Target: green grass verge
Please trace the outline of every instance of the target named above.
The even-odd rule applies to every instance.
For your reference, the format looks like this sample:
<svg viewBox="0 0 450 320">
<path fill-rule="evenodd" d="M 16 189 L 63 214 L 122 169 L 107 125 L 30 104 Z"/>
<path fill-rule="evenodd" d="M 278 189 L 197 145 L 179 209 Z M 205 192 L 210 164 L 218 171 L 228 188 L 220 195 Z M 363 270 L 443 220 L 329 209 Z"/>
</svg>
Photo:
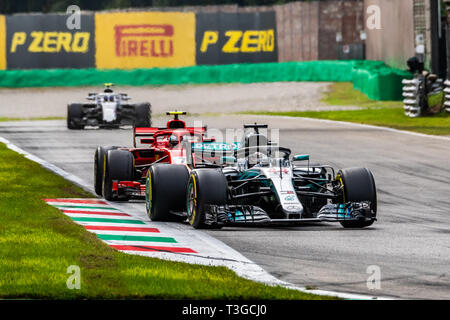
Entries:
<svg viewBox="0 0 450 320">
<path fill-rule="evenodd" d="M 330 105 L 355 106 L 366 108 L 402 108 L 402 101 L 382 101 L 372 100 L 365 94 L 360 91 L 353 88 L 353 84 L 348 82 L 335 82 L 329 86 L 322 99 L 321 100 L 326 103 Z"/>
<path fill-rule="evenodd" d="M 46 204 L 42 198 L 73 197 L 93 197 L 71 183 L 43 168 L 39 165 L 8 149 L 4 144 L 0 144 L 0 276 L 0 298 L 42 298 L 59 299 L 104 298 L 232 299 L 327 299 L 325 298 L 279 287 L 272 287 L 240 278 L 225 267 L 210 267 L 173 262 L 121 253 L 109 247 L 97 238 L 95 234 L 89 232 L 56 209 Z M 81 290 L 69 290 L 66 285 L 68 277 L 67 268 L 72 265 L 78 265 L 81 270 Z"/>
<path fill-rule="evenodd" d="M 324 97 L 322 101 L 332 105 L 358 106 L 364 108 L 359 110 L 319 111 L 299 111 L 277 112 L 242 112 L 246 114 L 253 114 L 282 116 L 301 117 L 341 121 L 373 125 L 434 135 L 450 135 L 450 114 L 442 113 L 437 115 L 415 118 L 410 118 L 405 116 L 403 111 L 402 102 L 394 101 L 375 101 L 370 99 L 364 94 L 356 90 L 354 90 L 351 83 L 335 83 L 330 86 L 329 91 L 325 93 Z"/>
</svg>

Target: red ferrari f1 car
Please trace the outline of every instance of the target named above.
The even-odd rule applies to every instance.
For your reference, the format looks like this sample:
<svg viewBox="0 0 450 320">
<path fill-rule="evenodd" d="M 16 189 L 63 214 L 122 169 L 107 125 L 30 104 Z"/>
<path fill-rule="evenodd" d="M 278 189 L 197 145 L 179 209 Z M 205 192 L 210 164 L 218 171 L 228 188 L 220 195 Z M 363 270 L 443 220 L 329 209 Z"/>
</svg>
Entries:
<svg viewBox="0 0 450 320">
<path fill-rule="evenodd" d="M 186 112 L 178 111 L 174 111 L 165 113 L 175 117 L 167 122 L 167 126 L 163 128 L 153 127 L 135 127 L 133 133 L 133 147 L 101 146 L 96 149 L 94 161 L 94 176 L 95 192 L 107 200 L 118 201 L 116 200 L 145 199 L 145 189 L 147 172 L 149 167 L 154 163 L 186 164 L 186 149 L 182 147 L 182 144 L 196 142 L 211 142 L 215 140 L 205 138 L 206 127 L 186 127 L 186 123 L 178 118 L 181 114 L 185 116 Z M 145 146 L 137 147 L 138 143 Z"/>
</svg>

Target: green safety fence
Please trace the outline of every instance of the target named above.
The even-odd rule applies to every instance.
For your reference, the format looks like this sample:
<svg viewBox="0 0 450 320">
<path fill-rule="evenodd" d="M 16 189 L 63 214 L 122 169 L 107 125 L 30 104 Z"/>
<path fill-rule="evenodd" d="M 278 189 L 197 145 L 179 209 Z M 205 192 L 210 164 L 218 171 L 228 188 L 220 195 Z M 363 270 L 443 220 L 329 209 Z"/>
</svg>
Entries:
<svg viewBox="0 0 450 320">
<path fill-rule="evenodd" d="M 370 98 L 376 100 L 402 100 L 402 79 L 410 79 L 414 76 L 410 72 L 389 67 L 382 62 L 378 61 L 365 61 L 362 63 L 356 62 L 352 71 L 352 81 L 355 88 L 363 92 Z"/>
<path fill-rule="evenodd" d="M 353 82 L 355 88 L 367 94 L 369 98 L 377 100 L 401 100 L 402 89 L 401 84 L 402 79 L 412 77 L 408 72 L 391 68 L 379 61 L 348 61 L 317 61 L 273 63 L 238 64 L 206 66 L 208 65 L 177 68 L 161 68 L 125 70 L 119 69 L 104 70 L 94 69 L 45 69 L 23 70 L 6 70 L 0 71 L 0 87 L 11 87 L 15 88 L 24 87 L 87 86 L 101 85 L 106 82 L 112 82 L 118 85 L 142 86 L 147 85 L 169 85 L 192 84 L 272 82 L 281 81 L 316 81 L 339 82 Z"/>
</svg>

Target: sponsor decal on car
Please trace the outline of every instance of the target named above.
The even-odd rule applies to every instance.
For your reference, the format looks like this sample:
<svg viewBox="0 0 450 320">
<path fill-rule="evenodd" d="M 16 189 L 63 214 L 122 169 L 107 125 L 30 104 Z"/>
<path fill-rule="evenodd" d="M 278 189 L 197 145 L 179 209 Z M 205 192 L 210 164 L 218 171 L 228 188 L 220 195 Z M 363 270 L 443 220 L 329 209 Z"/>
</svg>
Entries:
<svg viewBox="0 0 450 320">
<path fill-rule="evenodd" d="M 278 173 L 279 175 L 280 171 L 285 174 L 288 174 L 290 169 L 286 168 L 273 167 L 268 170 L 268 171 L 273 174 L 277 174 Z"/>
<path fill-rule="evenodd" d="M 294 195 L 288 195 L 290 196 L 286 196 L 284 199 L 287 201 L 294 201 L 295 199 Z"/>
<path fill-rule="evenodd" d="M 236 150 L 240 148 L 240 144 L 239 142 L 227 143 L 207 142 L 203 142 L 205 143 L 193 143 L 192 148 L 193 151 L 202 151 L 204 150 L 209 151 L 227 151 Z"/>
</svg>

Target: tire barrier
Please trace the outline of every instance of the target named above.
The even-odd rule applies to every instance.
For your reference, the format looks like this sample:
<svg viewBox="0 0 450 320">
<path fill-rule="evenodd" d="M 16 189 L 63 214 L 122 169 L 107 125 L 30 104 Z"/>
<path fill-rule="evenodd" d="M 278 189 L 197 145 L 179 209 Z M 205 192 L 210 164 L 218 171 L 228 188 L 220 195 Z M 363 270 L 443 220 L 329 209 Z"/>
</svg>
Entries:
<svg viewBox="0 0 450 320">
<path fill-rule="evenodd" d="M 403 100 L 404 108 L 405 115 L 409 117 L 417 117 L 421 115 L 421 109 L 419 101 L 419 87 L 420 83 L 419 79 L 415 78 L 411 80 L 406 79 L 402 80 L 403 88 L 403 96 L 405 99 Z"/>
<path fill-rule="evenodd" d="M 429 92 L 427 96 L 427 100 L 426 100 L 429 113 L 434 114 L 440 113 L 441 112 L 445 110 L 445 101 L 444 80 L 442 79 L 436 79 L 430 86 Z"/>
<path fill-rule="evenodd" d="M 427 114 L 436 114 L 442 111 L 444 107 L 443 102 L 443 94 L 449 92 L 450 90 L 443 88 L 444 82 L 442 79 L 436 79 L 434 75 L 419 75 L 410 81 L 406 79 L 402 80 L 403 88 L 403 92 L 402 94 L 404 98 L 403 102 L 405 115 L 412 118 L 418 117 Z"/>
<path fill-rule="evenodd" d="M 445 89 L 444 87 L 445 99 L 445 108 L 446 112 L 450 113 L 450 80 L 446 80 L 444 83 Z"/>
</svg>

